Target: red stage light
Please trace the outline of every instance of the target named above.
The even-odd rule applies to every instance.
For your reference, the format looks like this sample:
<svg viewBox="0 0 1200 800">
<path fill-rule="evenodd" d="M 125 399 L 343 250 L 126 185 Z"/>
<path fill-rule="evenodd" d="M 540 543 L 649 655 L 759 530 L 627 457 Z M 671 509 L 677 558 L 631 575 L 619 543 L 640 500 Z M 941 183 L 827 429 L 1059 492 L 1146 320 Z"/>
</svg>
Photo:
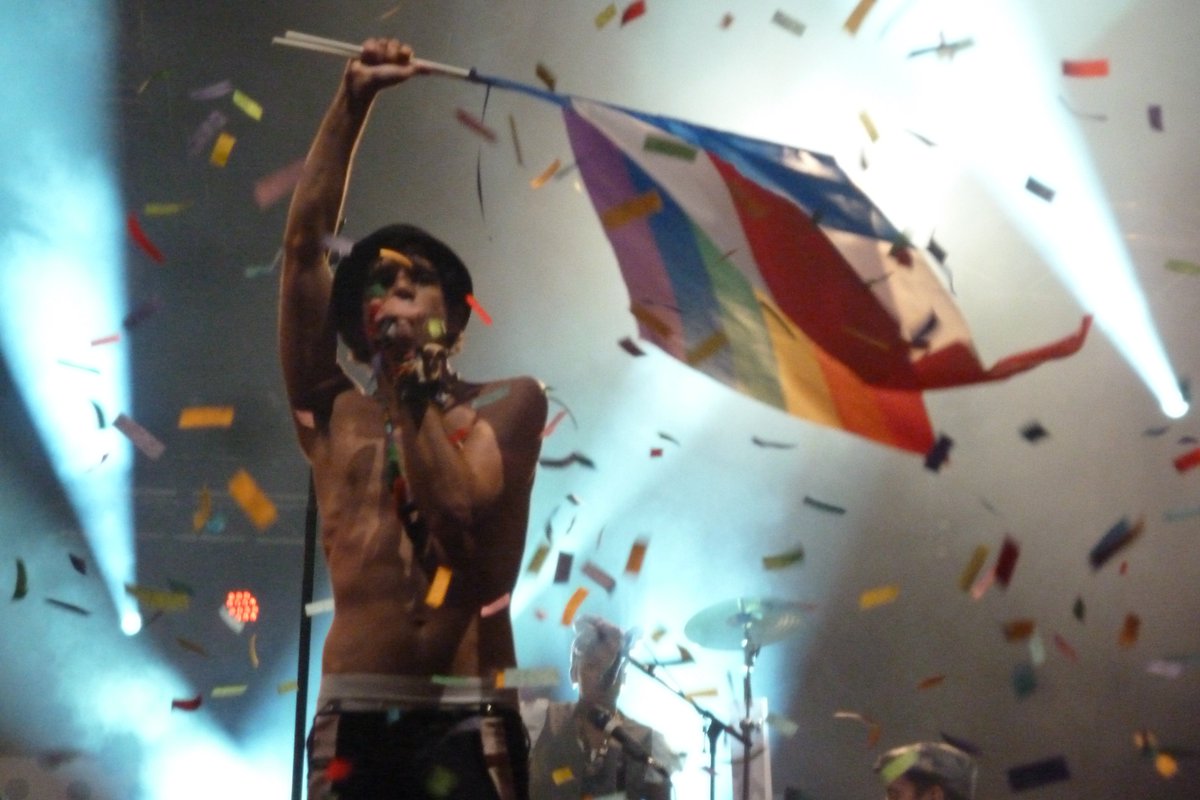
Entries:
<svg viewBox="0 0 1200 800">
<path fill-rule="evenodd" d="M 258 619 L 259 609 L 257 600 L 251 592 L 246 590 L 228 592 L 224 606 L 232 618 L 244 623 L 254 622 Z"/>
</svg>

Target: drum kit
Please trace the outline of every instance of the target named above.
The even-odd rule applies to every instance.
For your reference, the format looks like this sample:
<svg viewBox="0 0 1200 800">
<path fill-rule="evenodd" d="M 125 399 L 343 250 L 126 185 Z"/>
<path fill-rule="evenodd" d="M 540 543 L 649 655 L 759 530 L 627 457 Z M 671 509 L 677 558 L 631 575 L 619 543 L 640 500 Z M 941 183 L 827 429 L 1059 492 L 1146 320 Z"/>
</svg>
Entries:
<svg viewBox="0 0 1200 800">
<path fill-rule="evenodd" d="M 752 672 L 761 648 L 795 634 L 804 622 L 804 612 L 810 608 L 804 604 L 774 599 L 733 598 L 705 608 L 691 617 L 684 627 L 684 633 L 690 640 L 703 647 L 718 650 L 740 650 L 743 654 L 743 706 L 746 714 L 735 727 L 725 724 L 681 691 L 665 682 L 654 672 L 660 664 L 643 664 L 630 657 L 626 661 L 690 704 L 705 721 L 705 732 L 709 740 L 710 800 L 715 800 L 716 744 L 721 735 L 728 735 L 742 745 L 744 755 L 742 759 L 741 800 L 749 800 L 751 754 L 755 728 L 759 726 L 750 716 L 752 705 Z"/>
</svg>

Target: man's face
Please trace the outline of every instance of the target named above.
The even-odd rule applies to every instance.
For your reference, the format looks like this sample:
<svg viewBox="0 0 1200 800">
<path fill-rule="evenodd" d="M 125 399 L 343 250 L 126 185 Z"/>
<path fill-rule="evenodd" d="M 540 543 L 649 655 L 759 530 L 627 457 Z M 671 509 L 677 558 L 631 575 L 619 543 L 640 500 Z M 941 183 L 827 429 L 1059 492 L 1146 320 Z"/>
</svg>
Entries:
<svg viewBox="0 0 1200 800">
<path fill-rule="evenodd" d="M 419 256 L 407 256 L 390 250 L 381 250 L 380 257 L 367 275 L 363 309 L 365 330 L 373 348 L 378 350 L 386 332 L 386 344 L 415 349 L 428 342 L 442 340 L 446 337 L 446 304 L 438 273 L 431 263 Z"/>
<path fill-rule="evenodd" d="M 940 786 L 933 786 L 921 792 L 909 778 L 902 775 L 886 786 L 885 800 L 944 800 L 944 794 Z"/>
<path fill-rule="evenodd" d="M 613 706 L 619 693 L 620 683 L 618 675 L 610 684 L 606 681 L 612 666 L 619 653 L 616 649 L 598 647 L 584 654 L 579 655 L 574 666 L 574 677 L 579 685 L 580 702 Z"/>
</svg>

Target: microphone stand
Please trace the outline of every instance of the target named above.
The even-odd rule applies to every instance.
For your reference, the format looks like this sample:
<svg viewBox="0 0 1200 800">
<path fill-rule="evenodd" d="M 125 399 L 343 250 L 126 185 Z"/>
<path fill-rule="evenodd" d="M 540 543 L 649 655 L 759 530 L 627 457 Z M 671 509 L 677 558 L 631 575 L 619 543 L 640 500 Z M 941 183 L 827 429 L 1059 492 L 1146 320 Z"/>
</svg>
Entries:
<svg viewBox="0 0 1200 800">
<path fill-rule="evenodd" d="M 716 743 L 722 734 L 726 734 L 741 742 L 746 752 L 750 750 L 748 731 L 740 732 L 719 720 L 712 712 L 699 706 L 695 701 L 680 690 L 671 686 L 656 674 L 657 665 L 646 665 L 627 655 L 626 661 L 670 692 L 688 703 L 698 715 L 706 721 L 705 730 L 709 743 L 710 800 L 716 800 L 715 784 L 716 780 Z"/>
</svg>

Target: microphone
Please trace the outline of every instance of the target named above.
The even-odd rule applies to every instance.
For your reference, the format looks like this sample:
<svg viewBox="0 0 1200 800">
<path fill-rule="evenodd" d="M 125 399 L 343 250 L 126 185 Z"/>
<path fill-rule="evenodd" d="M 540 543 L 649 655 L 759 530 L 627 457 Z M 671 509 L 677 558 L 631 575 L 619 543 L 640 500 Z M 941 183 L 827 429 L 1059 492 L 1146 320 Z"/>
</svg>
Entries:
<svg viewBox="0 0 1200 800">
<path fill-rule="evenodd" d="M 614 714 L 599 706 L 594 706 L 588 710 L 586 715 L 589 722 L 619 743 L 624 753 L 632 759 L 656 771 L 664 778 L 669 778 L 669 771 L 649 754 L 645 748 L 630 735 L 620 724 Z"/>
</svg>

